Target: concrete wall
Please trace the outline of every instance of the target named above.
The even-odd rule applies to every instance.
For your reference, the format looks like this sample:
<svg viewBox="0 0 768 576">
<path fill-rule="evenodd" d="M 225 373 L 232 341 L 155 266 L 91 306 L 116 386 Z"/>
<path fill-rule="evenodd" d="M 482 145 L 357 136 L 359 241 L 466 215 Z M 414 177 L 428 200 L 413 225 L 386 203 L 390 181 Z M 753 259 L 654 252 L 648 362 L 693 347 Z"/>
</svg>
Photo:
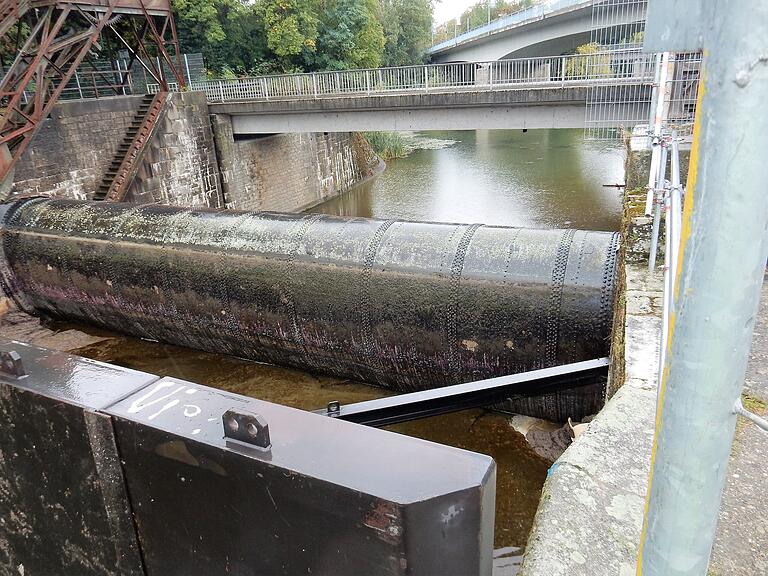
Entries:
<svg viewBox="0 0 768 576">
<path fill-rule="evenodd" d="M 227 207 L 234 209 L 294 212 L 301 211 L 342 193 L 361 181 L 373 175 L 379 166 L 379 161 L 362 135 L 346 133 L 278 134 L 260 138 L 234 140 L 231 119 L 228 115 L 215 115 L 213 121 L 217 151 L 222 174 L 222 186 Z"/>
<path fill-rule="evenodd" d="M 161 116 L 154 136 L 144 153 L 140 167 L 125 196 L 125 201 L 139 203 L 155 202 L 188 206 L 223 207 L 224 203 L 219 181 L 220 177 L 205 94 L 201 92 L 172 93 Z"/>
<path fill-rule="evenodd" d="M 80 199 L 91 198 L 102 179 L 138 110 L 142 97 L 128 96 L 57 104 L 15 169 L 12 195 L 46 195 Z M 201 93 L 171 94 L 149 147 L 145 151 L 137 176 L 131 184 L 125 199 L 132 202 L 160 202 L 184 205 L 217 207 L 223 205 L 213 139 L 205 96 Z"/>
<path fill-rule="evenodd" d="M 265 138 L 235 139 L 229 115 L 211 115 L 203 92 L 171 94 L 150 142 L 144 152 L 137 172 L 126 193 L 124 201 L 139 203 L 155 202 L 180 205 L 294 212 L 303 210 L 343 192 L 377 172 L 380 162 L 362 135 L 345 132 L 302 134 L 276 134 Z M 117 97 L 58 104 L 16 169 L 12 195 L 46 195 L 79 199 L 91 198 L 105 173 L 137 112 L 142 97 Z"/>
<path fill-rule="evenodd" d="M 49 118 L 45 120 L 26 153 L 16 165 L 12 194 L 36 195 L 41 194 L 81 199 L 91 196 L 99 184 L 103 175 L 110 164 L 134 117 L 141 101 L 141 97 L 118 97 L 87 101 L 65 102 L 56 105 Z"/>
</svg>

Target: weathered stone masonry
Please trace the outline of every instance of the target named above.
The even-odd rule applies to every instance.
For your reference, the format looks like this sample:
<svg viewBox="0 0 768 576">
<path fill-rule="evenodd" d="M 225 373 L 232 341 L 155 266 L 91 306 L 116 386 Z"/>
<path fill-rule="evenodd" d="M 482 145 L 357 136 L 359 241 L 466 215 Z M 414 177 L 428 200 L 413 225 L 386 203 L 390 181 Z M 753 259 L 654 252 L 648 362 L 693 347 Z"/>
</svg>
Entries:
<svg viewBox="0 0 768 576">
<path fill-rule="evenodd" d="M 137 111 L 142 97 L 124 97 L 59 103 L 43 125 L 27 151 L 16 166 L 12 194 L 45 194 L 82 199 L 89 197 L 97 187 Z"/>
<path fill-rule="evenodd" d="M 205 94 L 200 92 L 172 94 L 159 120 L 155 135 L 144 152 L 141 165 L 126 194 L 125 201 L 139 203 L 155 202 L 188 206 L 223 207 L 224 201 L 219 181 L 220 177 L 208 112 Z"/>
<path fill-rule="evenodd" d="M 171 95 L 148 146 L 144 151 L 138 171 L 126 193 L 125 200 L 138 203 L 155 202 L 180 205 L 294 212 L 303 210 L 343 192 L 373 174 L 379 165 L 379 160 L 361 135 L 348 133 L 276 135 L 252 140 L 234 140 L 229 116 L 210 116 L 204 93 L 191 92 Z M 12 195 L 49 195 L 82 199 L 92 197 L 138 109 L 141 97 L 117 97 L 97 100 L 59 103 L 16 168 Z"/>
<path fill-rule="evenodd" d="M 222 178 L 222 186 L 227 207 L 234 209 L 292 212 L 301 211 L 342 193 L 374 173 L 380 162 L 362 135 L 350 133 L 278 134 L 261 138 L 234 140 L 231 119 L 228 115 L 213 115 L 213 124 Z"/>
</svg>

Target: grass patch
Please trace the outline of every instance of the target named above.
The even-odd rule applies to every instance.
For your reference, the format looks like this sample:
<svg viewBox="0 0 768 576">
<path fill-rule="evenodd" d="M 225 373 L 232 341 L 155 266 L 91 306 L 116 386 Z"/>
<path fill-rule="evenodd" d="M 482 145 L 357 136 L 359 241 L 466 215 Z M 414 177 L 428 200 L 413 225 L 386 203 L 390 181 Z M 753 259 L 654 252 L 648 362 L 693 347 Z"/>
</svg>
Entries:
<svg viewBox="0 0 768 576">
<path fill-rule="evenodd" d="M 765 416 L 768 412 L 768 402 L 761 399 L 750 396 L 746 394 L 742 394 L 742 403 L 746 409 L 761 416 Z"/>
<path fill-rule="evenodd" d="M 395 158 L 399 158 L 407 156 L 410 151 L 403 136 L 397 132 L 368 132 L 363 133 L 373 149 L 379 157 L 386 161 Z"/>
</svg>

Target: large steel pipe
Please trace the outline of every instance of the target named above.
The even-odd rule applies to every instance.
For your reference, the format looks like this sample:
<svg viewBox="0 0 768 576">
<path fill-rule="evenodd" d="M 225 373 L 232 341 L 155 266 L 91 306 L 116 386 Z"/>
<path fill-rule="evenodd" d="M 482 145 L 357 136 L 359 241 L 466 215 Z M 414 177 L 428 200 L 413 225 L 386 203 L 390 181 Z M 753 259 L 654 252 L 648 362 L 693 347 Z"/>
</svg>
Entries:
<svg viewBox="0 0 768 576">
<path fill-rule="evenodd" d="M 25 311 L 88 323 L 136 336 L 374 383 L 400 390 L 424 389 L 589 359 L 607 355 L 612 318 L 617 234 L 572 230 L 542 230 L 322 216 L 187 209 L 173 207 L 42 199 L 30 199 L 2 205 L 2 280 L 6 291 Z"/>
</svg>

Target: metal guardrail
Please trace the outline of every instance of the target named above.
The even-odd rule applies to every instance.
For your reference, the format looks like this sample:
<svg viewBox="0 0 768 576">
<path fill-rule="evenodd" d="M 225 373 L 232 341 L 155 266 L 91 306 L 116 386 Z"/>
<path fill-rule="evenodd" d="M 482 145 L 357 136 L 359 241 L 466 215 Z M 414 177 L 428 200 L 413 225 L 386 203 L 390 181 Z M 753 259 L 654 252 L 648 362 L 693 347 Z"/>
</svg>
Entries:
<svg viewBox="0 0 768 576">
<path fill-rule="evenodd" d="M 583 4 L 592 5 L 592 0 L 551 0 L 514 13 L 506 15 L 487 24 L 477 27 L 436 44 L 429 48 L 428 52 L 433 53 L 456 46 L 471 40 L 496 33 L 510 27 L 529 21 L 539 20 L 554 12 L 570 7 Z"/>
<path fill-rule="evenodd" d="M 219 79 L 190 83 L 190 90 L 206 92 L 209 102 L 260 101 L 377 95 L 395 93 L 465 90 L 482 91 L 514 87 L 537 88 L 591 85 L 651 84 L 655 76 L 656 58 L 651 54 L 645 54 L 636 49 L 579 55 L 528 58 L 483 62 L 423 65 L 392 68 L 366 69 L 265 76 L 234 79 Z"/>
<path fill-rule="evenodd" d="M 135 93 L 132 75 L 128 70 L 103 71 L 77 70 L 67 85 L 62 91 L 59 100 L 81 100 L 96 99 L 108 97 L 130 95 Z M 27 104 L 35 95 L 36 87 L 33 85 L 22 93 L 22 103 Z"/>
<path fill-rule="evenodd" d="M 652 271 L 655 267 L 656 255 L 660 235 L 661 215 L 664 214 L 665 238 L 664 286 L 662 332 L 660 348 L 659 381 L 661 381 L 665 364 L 669 338 L 669 319 L 674 312 L 674 284 L 676 279 L 682 227 L 682 211 L 684 192 L 680 174 L 679 138 L 677 132 L 672 132 L 671 136 L 663 136 L 656 145 L 660 147 L 660 161 L 651 168 L 656 171 L 651 176 L 652 188 L 648 191 L 653 197 L 653 224 L 650 250 L 649 267 Z M 666 175 L 668 158 L 671 172 L 669 180 Z"/>
</svg>

